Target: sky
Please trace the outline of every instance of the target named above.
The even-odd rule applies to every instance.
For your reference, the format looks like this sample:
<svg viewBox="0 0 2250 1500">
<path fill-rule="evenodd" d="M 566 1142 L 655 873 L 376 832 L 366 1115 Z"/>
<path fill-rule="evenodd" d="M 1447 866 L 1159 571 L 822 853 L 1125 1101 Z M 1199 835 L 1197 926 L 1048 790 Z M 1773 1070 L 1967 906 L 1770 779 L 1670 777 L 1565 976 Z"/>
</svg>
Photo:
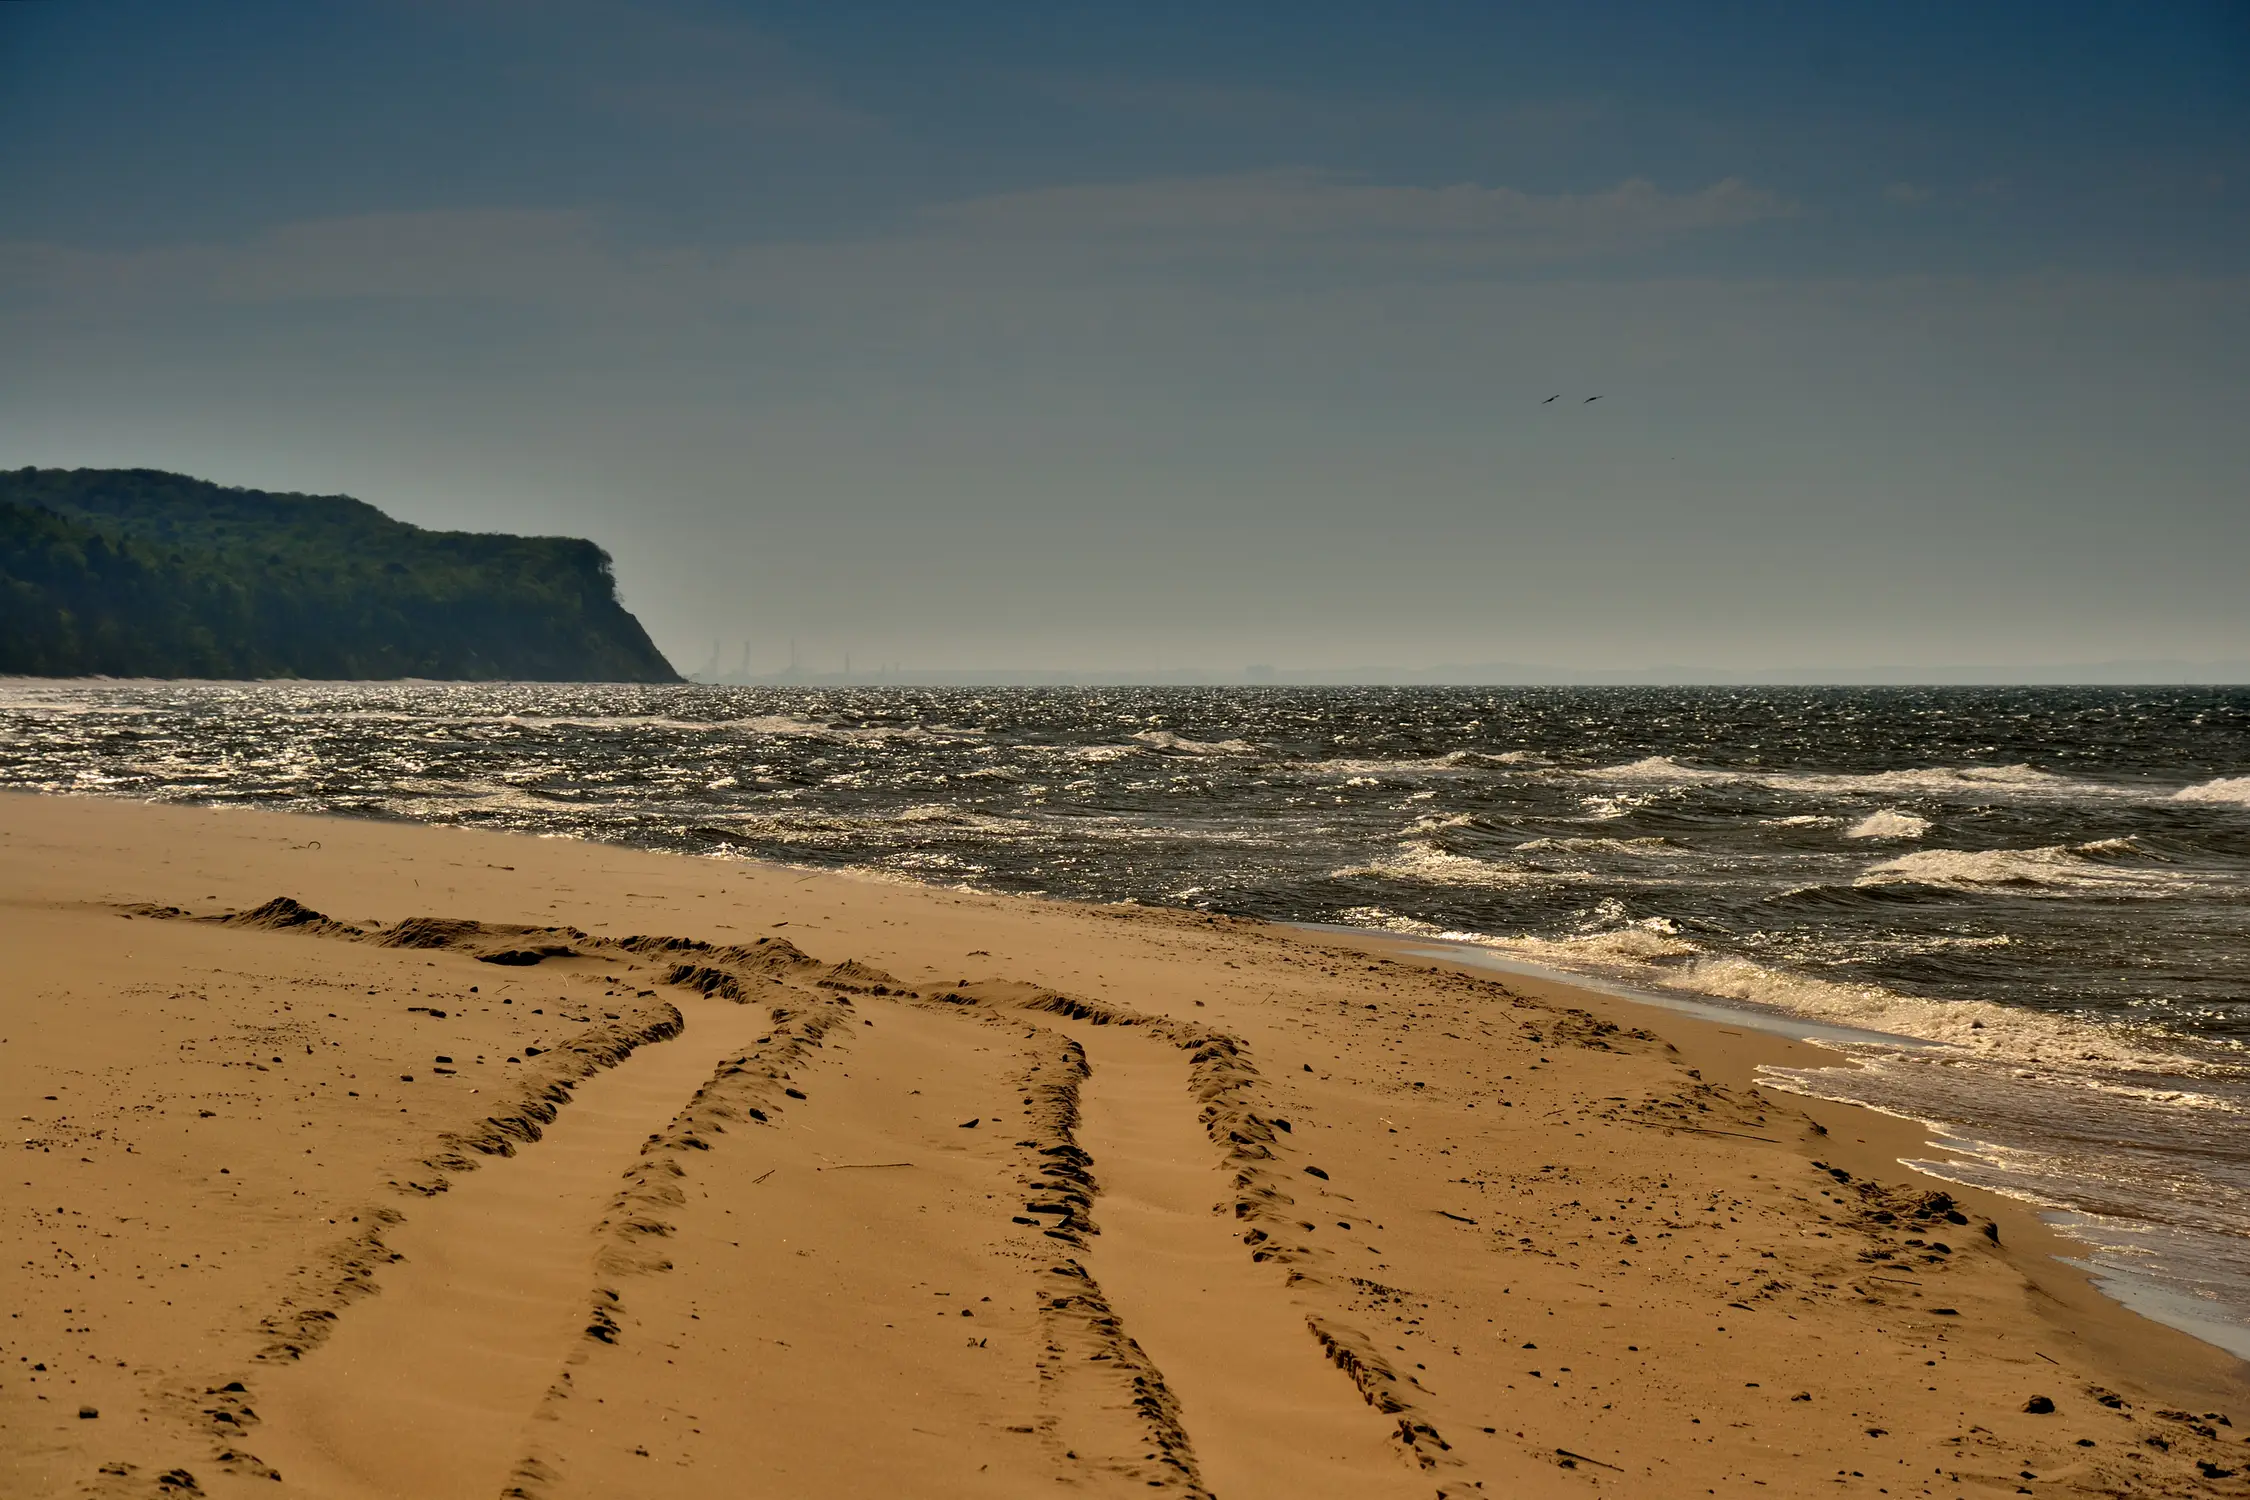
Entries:
<svg viewBox="0 0 2250 1500">
<path fill-rule="evenodd" d="M 613 554 L 623 597 L 678 666 L 812 667 L 1321 670 L 1523 661 L 1608 672 L 1681 662 L 1721 670 L 2250 658 L 2250 8 L 2237 4 L 1179 4 L 728 4 L 713 0 L 0 1 L 0 466 L 154 466 L 255 488 L 355 495 L 422 526 L 590 536 Z"/>
</svg>

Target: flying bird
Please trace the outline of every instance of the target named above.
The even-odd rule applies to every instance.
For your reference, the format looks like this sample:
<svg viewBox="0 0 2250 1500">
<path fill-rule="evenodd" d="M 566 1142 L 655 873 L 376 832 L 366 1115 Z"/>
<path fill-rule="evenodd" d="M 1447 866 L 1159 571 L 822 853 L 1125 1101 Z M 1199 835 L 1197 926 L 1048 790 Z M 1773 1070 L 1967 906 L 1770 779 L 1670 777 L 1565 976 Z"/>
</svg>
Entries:
<svg viewBox="0 0 2250 1500">
<path fill-rule="evenodd" d="M 1589 403 L 1603 399 L 1599 394 L 1585 398 L 1585 403 Z"/>
<path fill-rule="evenodd" d="M 1544 400 L 1541 404 L 1550 404 L 1557 399 L 1559 399 L 1559 393 L 1552 395 Z"/>
</svg>

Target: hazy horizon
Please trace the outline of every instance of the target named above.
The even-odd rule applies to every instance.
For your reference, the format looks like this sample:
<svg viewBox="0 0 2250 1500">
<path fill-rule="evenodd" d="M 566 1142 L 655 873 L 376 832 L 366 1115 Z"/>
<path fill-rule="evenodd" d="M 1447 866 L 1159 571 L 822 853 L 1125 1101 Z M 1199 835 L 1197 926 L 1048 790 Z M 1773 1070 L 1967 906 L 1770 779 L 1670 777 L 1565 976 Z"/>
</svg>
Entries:
<svg viewBox="0 0 2250 1500">
<path fill-rule="evenodd" d="M 429 3 L 0 6 L 0 269 L 0 466 L 151 466 L 257 488 L 351 494 L 423 526 L 587 535 L 613 553 L 624 599 L 680 670 L 803 663 L 993 672 L 1426 672 L 1439 663 L 1551 663 L 1576 674 L 2050 670 L 2118 663 L 2233 669 L 2250 659 L 2250 420 L 2250 19 L 2228 4 L 1682 10 L 1667 6 L 1107 8 Z"/>
<path fill-rule="evenodd" d="M 726 664 L 721 653 L 711 653 L 699 664 L 674 663 L 694 683 L 724 686 L 829 687 L 894 686 L 971 687 L 994 686 L 1257 686 L 1290 687 L 1354 686 L 1535 687 L 1663 686 L 1686 687 L 1898 687 L 2237 686 L 2250 684 L 2250 661 L 2125 660 L 2069 663 L 1986 663 L 1941 667 L 1904 663 L 1870 666 L 1813 665 L 1722 669 L 1687 662 L 1604 669 L 1558 664 L 1506 662 L 1348 667 L 1258 664 L 1233 667 L 1011 668 L 858 661 L 828 668 L 805 660 L 769 673 Z"/>
</svg>

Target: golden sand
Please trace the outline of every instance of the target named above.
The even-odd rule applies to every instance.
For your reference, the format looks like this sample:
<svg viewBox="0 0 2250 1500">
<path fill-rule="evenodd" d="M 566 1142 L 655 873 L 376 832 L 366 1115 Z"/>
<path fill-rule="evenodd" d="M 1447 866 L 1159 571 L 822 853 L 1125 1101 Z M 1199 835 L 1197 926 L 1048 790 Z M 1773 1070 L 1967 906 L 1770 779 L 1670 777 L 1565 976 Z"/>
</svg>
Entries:
<svg viewBox="0 0 2250 1500">
<path fill-rule="evenodd" d="M 1895 1164 L 1923 1145 L 1910 1124 L 1756 1089 L 1754 1067 L 1828 1055 L 1558 985 L 1475 976 L 1384 946 L 1196 915 L 982 896 L 763 866 L 452 829 L 0 795 L 0 1091 L 15 1169 L 0 1177 L 0 1494 L 11 1496 L 675 1497 L 1212 1494 L 1218 1497 L 2246 1493 L 2241 1362 L 2101 1299 L 2018 1204 L 1937 1186 Z"/>
</svg>

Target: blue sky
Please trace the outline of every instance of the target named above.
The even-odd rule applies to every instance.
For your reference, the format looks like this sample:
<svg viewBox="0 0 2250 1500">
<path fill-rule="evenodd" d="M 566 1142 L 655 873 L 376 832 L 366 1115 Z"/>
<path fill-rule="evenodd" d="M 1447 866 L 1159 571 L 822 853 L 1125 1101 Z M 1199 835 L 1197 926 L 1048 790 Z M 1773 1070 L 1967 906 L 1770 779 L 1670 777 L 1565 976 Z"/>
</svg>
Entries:
<svg viewBox="0 0 2250 1500">
<path fill-rule="evenodd" d="M 247 485 L 357 494 L 418 523 L 590 534 L 614 551 L 628 601 L 685 666 L 721 638 L 774 665 L 794 634 L 810 655 L 941 665 L 1362 665 L 1534 659 L 1591 666 L 2250 658 L 2250 503 L 2250 12 L 2238 5 L 1008 6 L 434 3 L 160 5 L 32 0 L 0 11 L 0 462 L 166 466 Z"/>
</svg>

